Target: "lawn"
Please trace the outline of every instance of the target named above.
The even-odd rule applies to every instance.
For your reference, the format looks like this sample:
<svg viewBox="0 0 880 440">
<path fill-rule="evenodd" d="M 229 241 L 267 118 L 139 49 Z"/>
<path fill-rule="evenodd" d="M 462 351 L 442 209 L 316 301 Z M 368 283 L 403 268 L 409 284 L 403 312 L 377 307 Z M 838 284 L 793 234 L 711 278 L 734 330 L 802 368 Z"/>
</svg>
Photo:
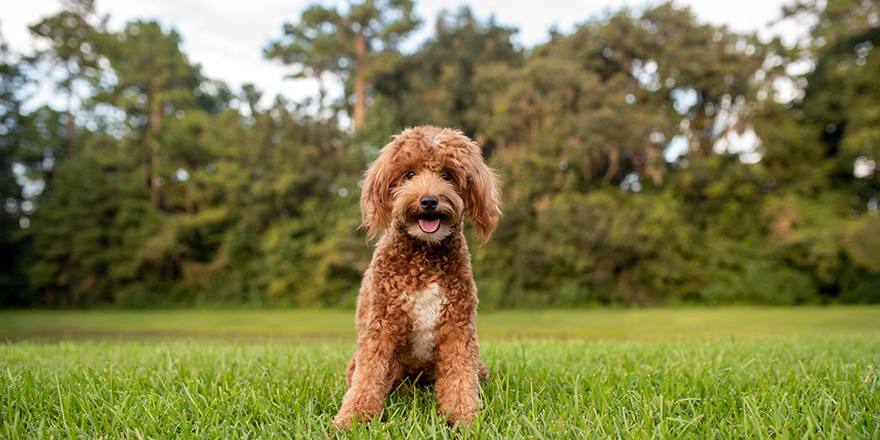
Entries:
<svg viewBox="0 0 880 440">
<path fill-rule="evenodd" d="M 837 308 L 600 310 L 484 313 L 479 320 L 484 359 L 491 370 L 491 380 L 483 385 L 484 408 L 473 428 L 462 432 L 446 428 L 428 388 L 394 390 L 380 422 L 345 434 L 344 438 L 782 438 L 880 438 L 880 307 L 843 307 Z M 19 438 L 324 438 L 345 391 L 344 366 L 353 351 L 351 312 L 305 311 L 35 312 L 0 312 L 0 332 L 11 338 L 0 354 L 0 436 Z"/>
<path fill-rule="evenodd" d="M 630 310 L 616 309 L 513 311 L 481 312 L 478 316 L 478 332 L 483 338 L 536 337 L 566 337 L 596 339 L 654 339 L 737 336 L 742 337 L 817 334 L 872 334 L 880 336 L 880 306 L 841 306 L 837 307 L 780 307 L 770 308 L 748 307 L 655 309 Z M 53 339 L 118 337 L 139 339 L 146 337 L 213 337 L 315 339 L 354 339 L 354 311 L 334 310 L 286 309 L 282 310 L 171 310 L 149 311 L 74 311 L 0 310 L 0 338 L 14 339 L 41 337 Z"/>
</svg>

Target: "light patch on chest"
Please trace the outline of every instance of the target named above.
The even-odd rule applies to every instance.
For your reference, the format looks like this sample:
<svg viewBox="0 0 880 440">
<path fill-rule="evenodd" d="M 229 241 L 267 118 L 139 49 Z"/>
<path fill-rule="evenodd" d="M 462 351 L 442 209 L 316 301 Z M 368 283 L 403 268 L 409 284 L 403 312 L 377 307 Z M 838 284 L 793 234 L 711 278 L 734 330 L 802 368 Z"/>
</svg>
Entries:
<svg viewBox="0 0 880 440">
<path fill-rule="evenodd" d="M 434 333 L 439 317 L 444 299 L 440 292 L 438 284 L 430 284 L 424 290 L 405 297 L 412 305 L 411 312 L 413 316 L 413 328 L 407 339 L 414 357 L 420 360 L 429 361 L 433 359 L 433 350 L 435 346 Z"/>
</svg>

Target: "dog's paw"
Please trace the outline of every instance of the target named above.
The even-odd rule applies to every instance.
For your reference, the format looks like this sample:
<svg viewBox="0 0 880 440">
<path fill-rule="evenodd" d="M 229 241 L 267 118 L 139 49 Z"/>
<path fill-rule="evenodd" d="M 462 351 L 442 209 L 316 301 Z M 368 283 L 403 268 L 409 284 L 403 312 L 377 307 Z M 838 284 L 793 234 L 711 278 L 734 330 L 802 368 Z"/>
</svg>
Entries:
<svg viewBox="0 0 880 440">
<path fill-rule="evenodd" d="M 349 417 L 338 415 L 333 418 L 332 423 L 332 432 L 336 433 L 348 430 L 353 426 L 354 417 Z"/>
<path fill-rule="evenodd" d="M 335 431 L 342 431 L 351 429 L 358 425 L 366 425 L 373 421 L 381 418 L 382 409 L 381 405 L 375 405 L 351 410 L 342 409 L 333 419 L 332 424 Z"/>
<path fill-rule="evenodd" d="M 440 411 L 440 415 L 447 416 L 447 425 L 451 427 L 455 426 L 459 426 L 465 428 L 470 428 L 473 424 L 473 422 L 476 416 L 476 411 L 468 411 L 460 412 L 454 411 L 446 412 Z"/>
<path fill-rule="evenodd" d="M 372 419 L 368 415 L 364 414 L 349 413 L 351 414 L 338 414 L 333 418 L 332 423 L 333 432 L 344 432 L 352 429 L 359 425 L 363 425 L 369 422 Z"/>
</svg>

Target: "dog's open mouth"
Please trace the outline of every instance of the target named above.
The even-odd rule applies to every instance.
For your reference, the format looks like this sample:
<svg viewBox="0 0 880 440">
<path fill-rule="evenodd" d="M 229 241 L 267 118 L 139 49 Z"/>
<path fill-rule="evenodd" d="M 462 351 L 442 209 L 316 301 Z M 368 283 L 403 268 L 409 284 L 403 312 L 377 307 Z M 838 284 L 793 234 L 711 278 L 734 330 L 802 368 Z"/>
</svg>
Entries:
<svg viewBox="0 0 880 440">
<path fill-rule="evenodd" d="M 434 233 L 439 229 L 442 217 L 437 215 L 426 214 L 418 217 L 419 226 L 422 231 L 426 233 Z"/>
</svg>

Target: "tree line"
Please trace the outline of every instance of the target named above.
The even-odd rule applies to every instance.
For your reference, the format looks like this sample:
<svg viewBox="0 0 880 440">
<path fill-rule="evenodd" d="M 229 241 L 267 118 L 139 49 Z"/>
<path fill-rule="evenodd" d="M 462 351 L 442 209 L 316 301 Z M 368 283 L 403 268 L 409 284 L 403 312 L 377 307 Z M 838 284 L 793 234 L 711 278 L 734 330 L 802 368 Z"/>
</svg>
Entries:
<svg viewBox="0 0 880 440">
<path fill-rule="evenodd" d="M 355 0 L 338 7 L 312 6 L 286 24 L 264 48 L 265 58 L 290 66 L 291 76 L 317 79 L 318 95 L 296 103 L 279 96 L 267 107 L 256 84 L 234 89 L 205 75 L 182 51 L 180 35 L 154 21 L 137 20 L 111 31 L 91 0 L 65 0 L 63 10 L 29 27 L 46 49 L 25 55 L 0 48 L 0 285 L 0 307 L 352 306 L 371 251 L 359 222 L 358 201 L 363 171 L 391 135 L 406 127 L 427 124 L 457 127 L 477 141 L 503 181 L 503 218 L 491 243 L 471 249 L 483 308 L 557 306 L 690 304 L 788 304 L 880 301 L 880 173 L 875 172 L 880 152 L 880 2 L 873 0 L 799 1 L 781 11 L 783 19 L 814 22 L 807 37 L 793 45 L 699 22 L 688 8 L 668 3 L 636 11 L 623 9 L 584 22 L 567 35 L 553 30 L 547 43 L 524 49 L 513 42 L 517 29 L 476 19 L 468 8 L 439 15 L 431 37 L 409 54 L 399 48 L 421 22 L 410 0 Z M 42 72 L 50 72 L 58 104 L 25 110 Z M 333 99 L 329 86 L 343 91 Z"/>
</svg>

